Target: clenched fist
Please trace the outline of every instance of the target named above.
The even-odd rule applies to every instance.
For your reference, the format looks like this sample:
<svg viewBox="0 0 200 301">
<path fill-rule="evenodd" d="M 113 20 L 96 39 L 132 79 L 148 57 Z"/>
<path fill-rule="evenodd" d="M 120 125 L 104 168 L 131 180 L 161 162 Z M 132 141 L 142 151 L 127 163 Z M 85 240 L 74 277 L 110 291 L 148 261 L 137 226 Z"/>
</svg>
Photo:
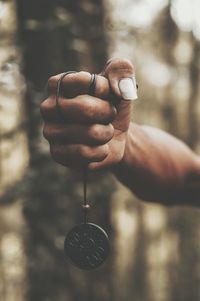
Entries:
<svg viewBox="0 0 200 301">
<path fill-rule="evenodd" d="M 76 169 L 80 169 L 87 167 L 91 170 L 110 167 L 117 164 L 122 160 L 125 150 L 131 115 L 132 102 L 127 100 L 137 99 L 134 69 L 132 64 L 128 60 L 120 59 L 115 59 L 108 62 L 101 74 L 96 76 L 96 84 L 94 96 L 89 95 L 89 90 L 91 79 L 91 74 L 83 71 L 69 74 L 62 79 L 62 87 L 59 99 L 59 111 L 56 105 L 56 94 L 58 81 L 61 75 L 57 75 L 50 78 L 48 82 L 49 97 L 42 102 L 41 107 L 41 111 L 44 121 L 44 137 L 49 141 L 51 156 L 60 164 Z"/>
</svg>

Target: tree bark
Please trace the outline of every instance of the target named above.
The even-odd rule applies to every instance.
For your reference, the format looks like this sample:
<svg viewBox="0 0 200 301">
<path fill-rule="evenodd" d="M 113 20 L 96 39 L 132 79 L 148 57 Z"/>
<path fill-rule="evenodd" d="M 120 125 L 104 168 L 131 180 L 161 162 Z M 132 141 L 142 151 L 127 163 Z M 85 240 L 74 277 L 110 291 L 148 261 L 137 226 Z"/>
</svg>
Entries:
<svg viewBox="0 0 200 301">
<path fill-rule="evenodd" d="M 87 69 L 92 72 L 97 72 L 102 68 L 107 56 L 106 37 L 103 31 L 103 19 L 104 9 L 101 1 L 44 1 L 34 1 L 18 0 L 18 15 L 20 27 L 19 36 L 23 50 L 24 74 L 27 82 L 26 111 L 28 123 L 30 161 L 29 180 L 29 188 L 24 209 L 24 213 L 27 221 L 29 232 L 27 243 L 29 288 L 27 296 L 28 300 L 39 300 L 78 301 L 81 295 L 81 301 L 112 300 L 110 269 L 109 263 L 105 264 L 102 268 L 89 274 L 80 271 L 64 260 L 63 245 L 65 235 L 74 225 L 82 222 L 81 206 L 82 198 L 82 175 L 68 170 L 56 164 L 50 157 L 48 146 L 41 136 L 41 118 L 39 112 L 39 106 L 42 96 L 42 91 L 49 76 L 58 73 L 69 70 Z M 91 215 L 91 221 L 98 223 L 111 232 L 109 206 L 112 184 L 106 177 L 100 174 L 89 177 L 89 198 L 94 205 Z"/>
</svg>

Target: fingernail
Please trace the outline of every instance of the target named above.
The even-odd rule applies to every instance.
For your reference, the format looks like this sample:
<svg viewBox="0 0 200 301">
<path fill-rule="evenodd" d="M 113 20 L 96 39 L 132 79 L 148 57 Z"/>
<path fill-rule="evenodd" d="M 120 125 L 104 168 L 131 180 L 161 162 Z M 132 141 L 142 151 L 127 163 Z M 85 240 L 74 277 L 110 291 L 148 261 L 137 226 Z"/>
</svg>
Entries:
<svg viewBox="0 0 200 301">
<path fill-rule="evenodd" d="M 134 78 L 133 79 L 129 78 L 124 78 L 119 81 L 119 88 L 123 99 L 126 100 L 136 100 L 138 98 L 137 93 L 136 82 Z"/>
</svg>

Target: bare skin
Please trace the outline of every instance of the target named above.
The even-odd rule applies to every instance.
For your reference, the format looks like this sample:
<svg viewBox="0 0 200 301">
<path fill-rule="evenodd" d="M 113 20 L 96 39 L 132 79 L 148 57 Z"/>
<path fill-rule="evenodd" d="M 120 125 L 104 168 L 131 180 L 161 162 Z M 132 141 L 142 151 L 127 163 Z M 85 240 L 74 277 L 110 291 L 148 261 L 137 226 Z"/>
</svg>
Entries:
<svg viewBox="0 0 200 301">
<path fill-rule="evenodd" d="M 130 121 L 131 117 L 133 102 L 124 100 L 119 89 L 119 80 L 123 78 L 135 78 L 134 66 L 128 60 L 116 59 L 108 62 L 101 74 L 97 76 L 95 96 L 89 96 L 88 92 L 91 76 L 88 72 L 80 72 L 69 75 L 63 79 L 63 94 L 59 101 L 62 112 L 63 118 L 57 113 L 55 98 L 57 81 L 61 75 L 54 76 L 49 79 L 49 97 L 41 103 L 41 111 L 44 121 L 44 137 L 49 141 L 51 154 L 55 161 L 65 166 L 75 169 L 82 169 L 87 166 L 88 170 L 99 170 L 108 169 L 114 173 L 117 178 L 143 200 L 161 203 L 168 205 L 177 204 L 200 205 L 200 158 L 182 142 L 174 137 L 158 129 L 146 126 L 136 125 Z"/>
</svg>

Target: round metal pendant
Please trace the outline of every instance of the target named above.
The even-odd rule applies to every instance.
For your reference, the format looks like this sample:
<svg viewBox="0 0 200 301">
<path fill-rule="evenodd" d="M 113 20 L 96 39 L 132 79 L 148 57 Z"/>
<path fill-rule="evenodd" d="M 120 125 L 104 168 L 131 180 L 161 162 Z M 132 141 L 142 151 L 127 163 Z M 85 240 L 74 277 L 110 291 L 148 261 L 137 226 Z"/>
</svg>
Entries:
<svg viewBox="0 0 200 301">
<path fill-rule="evenodd" d="M 82 269 L 89 270 L 94 269 L 101 265 L 106 259 L 109 253 L 109 242 L 108 237 L 105 231 L 100 227 L 94 224 L 90 223 L 85 223 L 87 224 L 82 224 L 74 227 L 68 234 L 65 239 L 64 246 L 64 250 L 66 257 L 70 259 L 73 264 Z"/>
</svg>

